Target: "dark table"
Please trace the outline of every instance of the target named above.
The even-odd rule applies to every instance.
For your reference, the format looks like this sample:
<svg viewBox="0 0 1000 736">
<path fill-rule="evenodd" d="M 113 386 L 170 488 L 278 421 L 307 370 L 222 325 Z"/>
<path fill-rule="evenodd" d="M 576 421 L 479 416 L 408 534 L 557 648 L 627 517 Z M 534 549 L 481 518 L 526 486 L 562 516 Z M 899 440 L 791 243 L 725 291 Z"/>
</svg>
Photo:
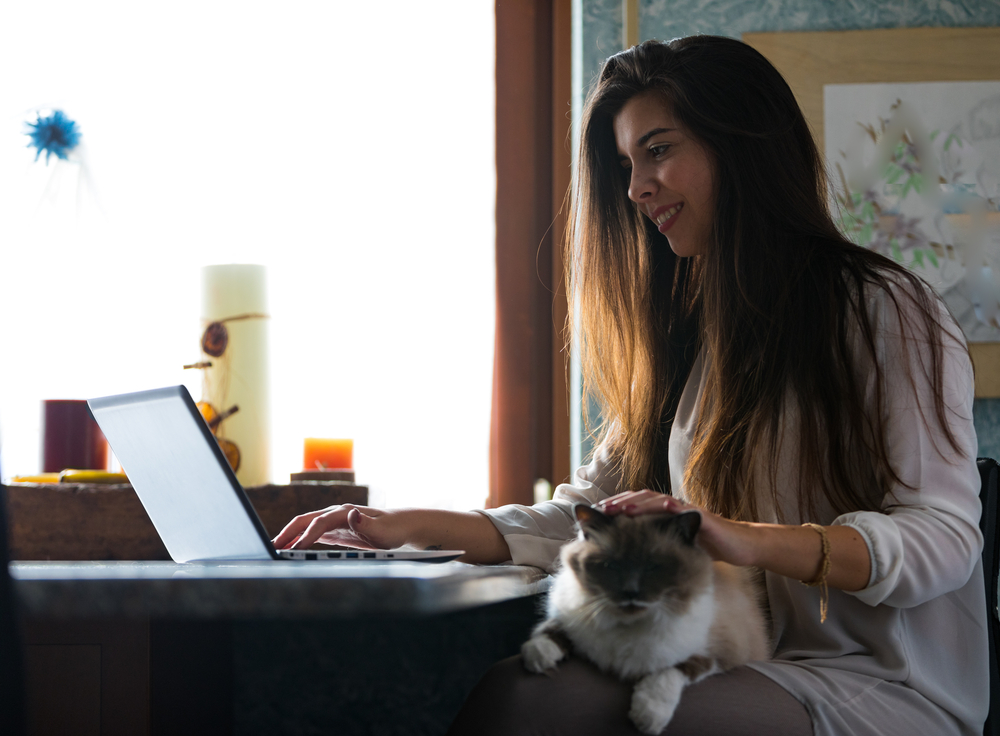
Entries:
<svg viewBox="0 0 1000 736">
<path fill-rule="evenodd" d="M 57 733 L 71 723 L 75 734 L 247 734 L 442 735 L 470 689 L 493 661 L 515 654 L 539 616 L 540 597 L 549 579 L 536 568 L 461 564 L 284 562 L 177 564 L 166 562 L 24 562 L 11 565 L 28 643 L 30 702 L 37 733 Z"/>
</svg>

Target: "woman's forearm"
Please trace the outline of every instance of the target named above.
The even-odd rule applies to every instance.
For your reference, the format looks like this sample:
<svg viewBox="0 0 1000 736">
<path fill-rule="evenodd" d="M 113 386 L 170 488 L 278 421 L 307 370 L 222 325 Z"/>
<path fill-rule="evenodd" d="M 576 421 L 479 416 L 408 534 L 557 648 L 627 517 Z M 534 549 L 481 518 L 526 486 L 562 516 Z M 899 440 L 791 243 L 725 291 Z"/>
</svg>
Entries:
<svg viewBox="0 0 1000 736">
<path fill-rule="evenodd" d="M 421 548 L 462 549 L 467 552 L 460 560 L 477 564 L 497 564 L 511 560 L 510 550 L 502 535 L 485 515 L 474 512 L 462 512 L 428 509 L 402 509 L 397 512 L 401 515 L 408 544 Z"/>
<path fill-rule="evenodd" d="M 810 527 L 769 524 L 747 524 L 739 524 L 745 534 L 751 537 L 754 554 L 751 564 L 802 581 L 813 581 L 818 577 L 822 566 L 822 540 L 820 534 Z M 848 591 L 861 590 L 868 585 L 871 569 L 870 555 L 867 545 L 859 533 L 851 527 L 835 525 L 824 527 L 830 541 L 830 569 L 827 579 L 828 586 Z"/>
</svg>

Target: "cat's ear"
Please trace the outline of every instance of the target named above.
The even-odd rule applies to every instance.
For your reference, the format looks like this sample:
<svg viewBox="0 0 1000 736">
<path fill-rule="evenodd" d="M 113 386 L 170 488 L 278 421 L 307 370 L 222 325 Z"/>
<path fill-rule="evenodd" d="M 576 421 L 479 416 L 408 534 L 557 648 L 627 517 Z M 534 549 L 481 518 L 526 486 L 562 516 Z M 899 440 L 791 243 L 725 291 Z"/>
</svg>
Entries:
<svg viewBox="0 0 1000 736">
<path fill-rule="evenodd" d="M 577 521 L 582 529 L 598 529 L 611 523 L 612 519 L 593 506 L 582 504 L 576 504 L 574 507 L 574 513 Z"/>
<path fill-rule="evenodd" d="M 689 511 L 678 514 L 658 517 L 658 523 L 664 530 L 671 529 L 680 536 L 683 541 L 689 545 L 693 545 L 701 524 L 701 514 L 697 511 Z"/>
</svg>

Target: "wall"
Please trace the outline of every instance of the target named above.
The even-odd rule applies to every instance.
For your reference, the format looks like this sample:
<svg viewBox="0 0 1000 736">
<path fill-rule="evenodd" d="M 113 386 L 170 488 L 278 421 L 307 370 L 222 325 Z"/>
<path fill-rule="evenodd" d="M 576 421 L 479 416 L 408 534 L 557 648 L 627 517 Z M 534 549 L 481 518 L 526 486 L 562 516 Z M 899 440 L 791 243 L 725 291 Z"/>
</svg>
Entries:
<svg viewBox="0 0 1000 736">
<path fill-rule="evenodd" d="M 1000 4 L 994 0 L 895 0 L 876 3 L 869 0 L 694 0 L 639 0 L 639 40 L 656 39 L 665 40 L 693 34 L 723 35 L 738 38 L 745 32 L 854 30 L 877 28 L 1000 26 Z M 574 4 L 574 118 L 578 115 L 583 98 L 604 59 L 622 49 L 622 0 L 577 0 Z M 979 439 L 979 454 L 1000 458 L 1000 399 L 977 399 L 974 408 L 974 419 Z M 587 456 L 592 446 L 581 433 L 573 433 L 580 438 L 574 458 Z"/>
</svg>

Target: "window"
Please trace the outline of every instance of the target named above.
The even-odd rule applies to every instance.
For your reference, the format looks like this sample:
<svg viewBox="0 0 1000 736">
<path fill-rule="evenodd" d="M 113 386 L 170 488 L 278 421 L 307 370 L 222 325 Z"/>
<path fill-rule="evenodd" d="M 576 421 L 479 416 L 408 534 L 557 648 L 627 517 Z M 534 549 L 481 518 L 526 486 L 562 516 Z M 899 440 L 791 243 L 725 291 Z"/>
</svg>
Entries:
<svg viewBox="0 0 1000 736">
<path fill-rule="evenodd" d="M 96 0 L 86 3 L 9 3 L 0 13 L 0 65 L 9 71 L 0 104 L 0 306 L 4 367 L 0 393 L 3 469 L 6 476 L 38 470 L 40 399 L 83 398 L 186 382 L 197 400 L 201 377 L 180 367 L 198 358 L 200 266 L 218 263 L 261 263 L 268 267 L 271 353 L 272 479 L 280 483 L 300 467 L 304 436 L 353 436 L 358 480 L 371 485 L 374 504 L 481 507 L 486 496 L 494 308 L 494 22 L 492 2 L 453 0 L 425 4 L 394 0 L 382 3 L 306 2 L 289 4 L 180 2 L 156 5 Z M 61 109 L 79 124 L 88 186 L 75 163 L 34 161 L 23 127 L 37 108 Z"/>
</svg>

